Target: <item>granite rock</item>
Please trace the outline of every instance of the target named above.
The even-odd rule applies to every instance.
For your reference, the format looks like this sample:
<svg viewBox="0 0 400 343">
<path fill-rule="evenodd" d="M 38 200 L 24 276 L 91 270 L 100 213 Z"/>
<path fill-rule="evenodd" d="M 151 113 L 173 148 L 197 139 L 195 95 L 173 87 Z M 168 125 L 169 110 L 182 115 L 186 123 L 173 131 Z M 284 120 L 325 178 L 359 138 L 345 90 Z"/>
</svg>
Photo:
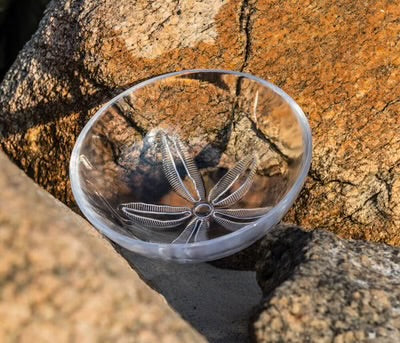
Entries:
<svg viewBox="0 0 400 343">
<path fill-rule="evenodd" d="M 395 342 L 400 341 L 400 249 L 383 244 L 352 240 L 343 240 L 331 233 L 323 231 L 306 232 L 297 227 L 280 226 L 261 242 L 257 267 L 257 278 L 264 295 L 261 305 L 251 324 L 252 337 L 255 342 Z"/>
<path fill-rule="evenodd" d="M 149 288 L 130 267 L 127 262 L 114 251 L 108 241 L 101 236 L 85 221 L 36 185 L 5 157 L 4 153 L 0 153 L 0 257 L 0 342 L 100 342 L 104 341 L 121 342 L 205 342 L 205 340 L 176 313 L 168 307 L 164 298 Z"/>
<path fill-rule="evenodd" d="M 310 121 L 314 138 L 313 163 L 306 186 L 286 219 L 304 227 L 328 229 L 344 237 L 386 242 L 393 245 L 400 245 L 400 164 L 399 115 L 400 103 L 399 32 L 399 7 L 393 1 L 381 1 L 373 4 L 351 0 L 302 2 L 274 0 L 190 1 L 91 1 L 61 0 L 51 2 L 37 32 L 21 52 L 0 86 L 0 146 L 28 175 L 63 202 L 73 206 L 67 173 L 69 156 L 78 133 L 96 109 L 120 90 L 147 78 L 170 71 L 192 68 L 222 68 L 249 72 L 275 83 L 291 95 L 302 106 Z"/>
</svg>

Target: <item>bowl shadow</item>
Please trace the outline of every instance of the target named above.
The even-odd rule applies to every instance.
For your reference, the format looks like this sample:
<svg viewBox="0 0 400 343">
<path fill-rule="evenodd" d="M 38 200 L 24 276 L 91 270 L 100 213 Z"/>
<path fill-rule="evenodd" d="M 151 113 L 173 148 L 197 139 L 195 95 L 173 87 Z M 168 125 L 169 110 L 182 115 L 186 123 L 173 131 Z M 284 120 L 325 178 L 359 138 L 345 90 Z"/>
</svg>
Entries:
<svg viewBox="0 0 400 343">
<path fill-rule="evenodd" d="M 249 342 L 248 324 L 255 307 L 259 304 L 262 294 L 256 280 L 256 273 L 252 271 L 243 271 L 227 269 L 221 269 L 207 263 L 193 264 L 177 264 L 146 258 L 122 248 L 117 249 L 146 283 L 165 298 L 169 305 L 211 343 L 223 343 L 227 342 L 236 343 Z"/>
</svg>

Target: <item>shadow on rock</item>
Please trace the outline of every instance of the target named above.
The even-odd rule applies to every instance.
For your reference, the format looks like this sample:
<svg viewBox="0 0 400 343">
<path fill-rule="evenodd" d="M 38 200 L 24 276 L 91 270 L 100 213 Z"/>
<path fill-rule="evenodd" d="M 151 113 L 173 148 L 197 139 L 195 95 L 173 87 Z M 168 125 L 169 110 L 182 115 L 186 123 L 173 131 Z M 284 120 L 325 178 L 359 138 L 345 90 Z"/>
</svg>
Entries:
<svg viewBox="0 0 400 343">
<path fill-rule="evenodd" d="M 259 284 L 263 289 L 265 295 L 267 295 L 292 276 L 294 271 L 297 266 L 304 262 L 306 249 L 312 237 L 312 234 L 295 227 L 287 227 L 280 225 L 261 241 L 258 252 L 258 260 L 256 264 L 257 276 L 257 280 Z"/>
</svg>

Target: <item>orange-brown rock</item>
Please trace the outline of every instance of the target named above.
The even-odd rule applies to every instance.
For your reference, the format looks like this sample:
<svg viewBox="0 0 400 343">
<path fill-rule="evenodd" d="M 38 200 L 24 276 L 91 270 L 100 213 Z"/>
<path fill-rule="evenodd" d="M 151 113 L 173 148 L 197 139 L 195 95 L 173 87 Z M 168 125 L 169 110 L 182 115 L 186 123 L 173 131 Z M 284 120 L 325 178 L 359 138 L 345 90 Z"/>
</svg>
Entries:
<svg viewBox="0 0 400 343">
<path fill-rule="evenodd" d="M 254 4 L 249 26 L 250 50 L 245 70 L 271 80 L 294 97 L 307 114 L 310 121 L 314 140 L 313 161 L 309 179 L 299 200 L 286 218 L 305 227 L 324 228 L 338 233 L 342 236 L 379 241 L 400 245 L 400 173 L 400 119 L 398 115 L 400 107 L 400 46 L 397 38 L 400 32 L 400 24 L 397 20 L 400 14 L 400 7 L 390 1 L 368 4 L 364 2 L 343 0 L 334 2 L 324 1 L 308 1 L 303 3 L 275 1 L 259 1 Z"/>
<path fill-rule="evenodd" d="M 170 71 L 192 68 L 221 68 L 246 71 L 271 81 L 285 90 L 302 106 L 310 121 L 314 137 L 313 163 L 305 189 L 285 220 L 307 227 L 328 229 L 346 237 L 360 238 L 400 245 L 400 140 L 399 131 L 400 87 L 399 6 L 391 1 L 371 3 L 350 0 L 297 2 L 293 1 L 189 1 L 139 2 L 105 0 L 101 2 L 65 0 L 51 4 L 37 32 L 21 53 L 0 87 L 0 147 L 38 183 L 67 204 L 72 205 L 67 173 L 69 155 L 78 133 L 97 108 L 121 89 L 155 75 Z"/>
</svg>

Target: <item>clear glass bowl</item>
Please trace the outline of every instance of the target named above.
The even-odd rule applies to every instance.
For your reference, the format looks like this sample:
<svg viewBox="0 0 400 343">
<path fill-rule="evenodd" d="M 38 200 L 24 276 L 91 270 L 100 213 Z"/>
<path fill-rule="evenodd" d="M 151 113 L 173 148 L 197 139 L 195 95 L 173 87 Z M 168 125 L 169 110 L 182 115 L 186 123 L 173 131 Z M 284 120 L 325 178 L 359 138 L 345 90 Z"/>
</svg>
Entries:
<svg viewBox="0 0 400 343">
<path fill-rule="evenodd" d="M 73 193 L 82 212 L 97 229 L 113 241 L 129 250 L 149 257 L 180 262 L 199 262 L 221 258 L 245 248 L 267 233 L 286 213 L 296 198 L 305 180 L 311 161 L 311 132 L 305 115 L 293 99 L 273 84 L 248 74 L 221 70 L 188 70 L 155 77 L 130 88 L 114 98 L 99 110 L 83 129 L 75 145 L 70 162 L 70 176 Z"/>
</svg>

